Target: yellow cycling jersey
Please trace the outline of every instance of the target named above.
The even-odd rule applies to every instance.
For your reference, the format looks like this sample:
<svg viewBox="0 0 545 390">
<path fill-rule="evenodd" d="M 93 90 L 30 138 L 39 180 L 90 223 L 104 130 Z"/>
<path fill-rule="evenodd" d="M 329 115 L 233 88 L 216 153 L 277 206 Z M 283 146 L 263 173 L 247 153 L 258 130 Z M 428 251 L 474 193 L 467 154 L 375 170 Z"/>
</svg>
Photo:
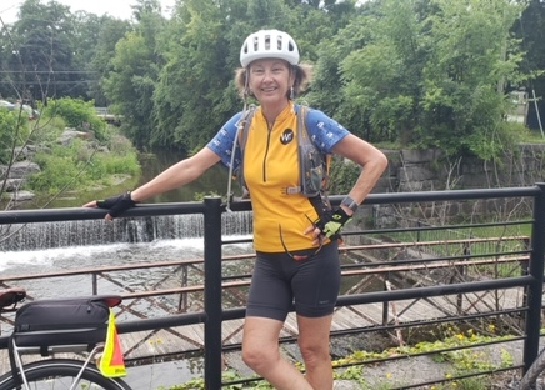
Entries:
<svg viewBox="0 0 545 390">
<path fill-rule="evenodd" d="M 259 107 L 256 112 L 249 129 L 244 154 L 244 177 L 251 196 L 252 207 L 254 215 L 254 243 L 256 251 L 269 252 L 283 252 L 287 249 L 293 251 L 313 248 L 313 238 L 304 234 L 305 230 L 319 217 L 308 197 L 301 194 L 287 194 L 286 189 L 298 186 L 300 182 L 299 177 L 300 173 L 298 160 L 297 121 L 294 105 L 290 103 L 280 114 L 270 129 Z M 284 239 L 286 249 L 281 243 Z"/>
<path fill-rule="evenodd" d="M 218 156 L 223 164 L 234 172 L 242 166 L 244 173 L 244 180 L 250 194 L 254 216 L 254 244 L 257 251 L 277 253 L 286 251 L 281 240 L 280 231 L 288 251 L 309 249 L 313 247 L 312 238 L 303 233 L 319 217 L 316 210 L 307 196 L 292 192 L 286 195 L 286 189 L 292 189 L 302 183 L 299 179 L 300 174 L 297 132 L 297 117 L 295 105 L 291 103 L 278 116 L 273 126 L 269 129 L 260 108 L 256 109 L 248 130 L 243 155 L 239 147 L 233 152 L 239 128 L 244 112 L 237 113 L 223 125 L 207 146 L 211 150 Z M 308 131 L 308 135 L 320 153 L 331 154 L 335 146 L 351 132 L 319 110 L 309 109 L 306 124 L 301 131 Z"/>
</svg>

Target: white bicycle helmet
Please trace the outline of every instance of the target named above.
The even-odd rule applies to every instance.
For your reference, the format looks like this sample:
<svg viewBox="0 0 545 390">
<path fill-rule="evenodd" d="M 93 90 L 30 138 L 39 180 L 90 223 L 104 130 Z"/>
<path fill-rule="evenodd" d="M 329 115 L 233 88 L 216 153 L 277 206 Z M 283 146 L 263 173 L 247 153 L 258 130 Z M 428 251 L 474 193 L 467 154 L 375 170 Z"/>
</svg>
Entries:
<svg viewBox="0 0 545 390">
<path fill-rule="evenodd" d="M 246 67 L 253 61 L 258 59 L 273 58 L 279 58 L 288 62 L 292 65 L 296 65 L 299 63 L 300 55 L 296 44 L 292 37 L 285 32 L 277 30 L 260 30 L 249 35 L 245 40 L 241 48 L 240 55 L 240 62 L 242 67 Z"/>
</svg>

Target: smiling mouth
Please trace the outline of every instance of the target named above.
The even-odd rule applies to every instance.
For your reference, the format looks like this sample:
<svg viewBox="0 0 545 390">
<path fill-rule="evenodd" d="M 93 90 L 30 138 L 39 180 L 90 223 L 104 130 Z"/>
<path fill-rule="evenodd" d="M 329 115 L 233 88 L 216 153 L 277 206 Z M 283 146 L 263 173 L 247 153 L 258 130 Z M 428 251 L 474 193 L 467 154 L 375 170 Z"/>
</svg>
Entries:
<svg viewBox="0 0 545 390">
<path fill-rule="evenodd" d="M 273 92 L 277 90 L 279 88 L 275 87 L 268 87 L 264 88 L 259 89 L 263 92 Z"/>
</svg>

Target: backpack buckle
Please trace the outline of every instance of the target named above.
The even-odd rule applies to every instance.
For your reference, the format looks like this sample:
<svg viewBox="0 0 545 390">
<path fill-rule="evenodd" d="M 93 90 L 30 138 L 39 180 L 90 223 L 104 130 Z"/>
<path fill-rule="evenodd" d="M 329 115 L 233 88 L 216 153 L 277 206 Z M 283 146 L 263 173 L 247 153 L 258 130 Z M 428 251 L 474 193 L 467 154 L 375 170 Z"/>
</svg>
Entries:
<svg viewBox="0 0 545 390">
<path fill-rule="evenodd" d="M 301 193 L 301 187 L 299 186 L 292 186 L 288 187 L 285 187 L 283 193 L 287 195 L 297 195 Z"/>
</svg>

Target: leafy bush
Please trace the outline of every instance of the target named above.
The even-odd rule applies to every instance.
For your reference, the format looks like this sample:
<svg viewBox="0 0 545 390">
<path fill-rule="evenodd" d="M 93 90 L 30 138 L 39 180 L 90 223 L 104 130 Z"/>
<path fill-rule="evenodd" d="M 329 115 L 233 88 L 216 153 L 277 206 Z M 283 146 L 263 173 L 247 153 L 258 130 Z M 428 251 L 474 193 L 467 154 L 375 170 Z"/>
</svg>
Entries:
<svg viewBox="0 0 545 390">
<path fill-rule="evenodd" d="M 20 146 L 24 144 L 28 139 L 30 133 L 30 129 L 28 125 L 28 120 L 23 117 L 20 117 L 17 112 L 4 109 L 0 109 L 0 164 L 5 164 L 9 162 L 11 152 L 13 145 Z"/>
<path fill-rule="evenodd" d="M 89 126 L 89 130 L 93 131 L 97 140 L 106 142 L 109 137 L 107 129 L 106 122 L 99 118 L 96 114 L 94 107 L 94 101 L 85 102 L 85 101 L 77 99 L 72 99 L 68 97 L 50 102 L 45 111 L 46 115 L 51 118 L 58 116 L 62 117 L 68 126 L 82 130 L 86 130 L 86 126 Z"/>
<path fill-rule="evenodd" d="M 36 162 L 41 166 L 41 171 L 30 178 L 28 186 L 31 190 L 43 193 L 57 193 L 68 190 L 82 190 L 92 185 L 102 184 L 109 185 L 110 176 L 118 174 L 135 175 L 140 174 L 140 168 L 135 150 L 131 147 L 117 153 L 105 151 L 90 150 L 84 142 L 77 140 L 68 146 L 56 146 L 48 153 L 41 153 L 36 156 Z"/>
<path fill-rule="evenodd" d="M 361 172 L 361 167 L 355 163 L 344 161 L 344 159 L 337 158 L 332 161 L 330 176 L 330 191 L 332 195 L 344 195 L 349 193 Z"/>
</svg>

